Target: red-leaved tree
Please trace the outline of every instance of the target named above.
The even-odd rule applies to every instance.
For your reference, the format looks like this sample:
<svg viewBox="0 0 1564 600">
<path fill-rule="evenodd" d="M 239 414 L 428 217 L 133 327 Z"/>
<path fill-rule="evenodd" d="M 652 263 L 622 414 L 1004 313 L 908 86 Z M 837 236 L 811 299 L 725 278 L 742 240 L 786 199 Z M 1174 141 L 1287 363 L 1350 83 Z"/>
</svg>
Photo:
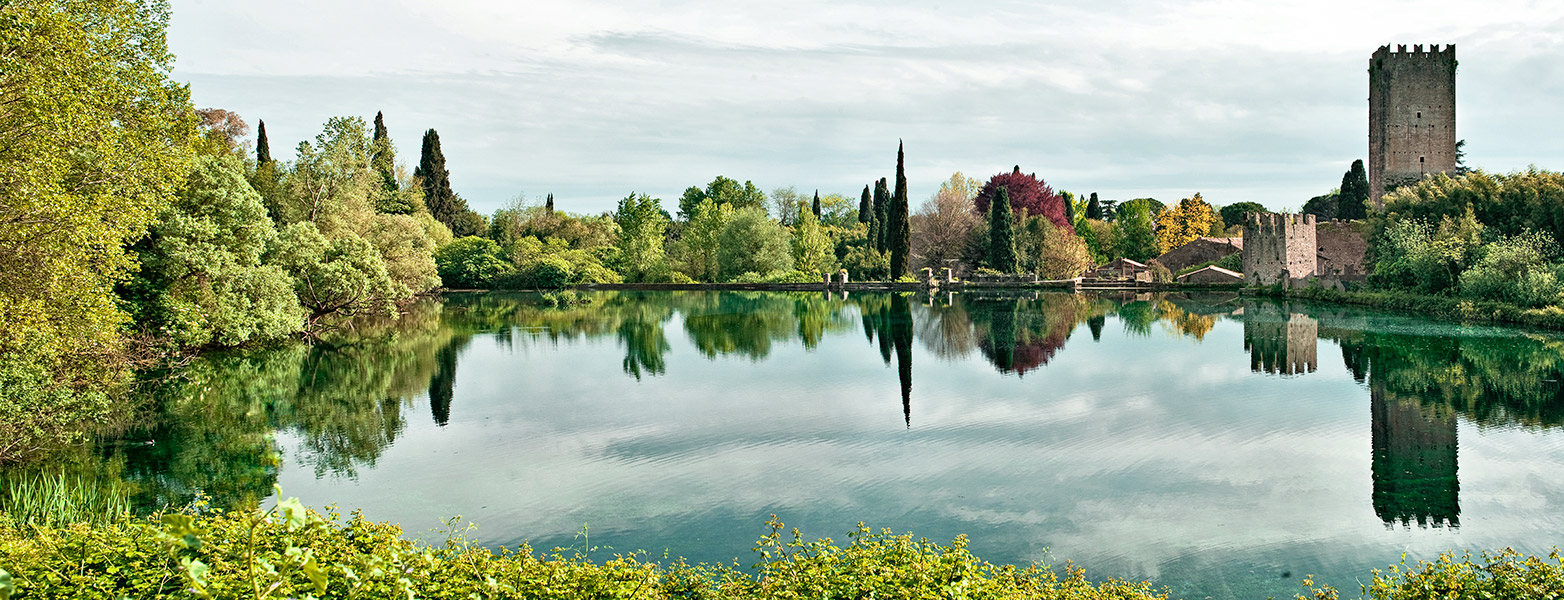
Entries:
<svg viewBox="0 0 1564 600">
<path fill-rule="evenodd" d="M 994 175 L 986 182 L 974 201 L 975 211 L 979 214 L 986 214 L 990 205 L 997 193 L 998 188 L 1003 187 L 1008 190 L 1010 205 L 1019 218 L 1022 213 L 1031 216 L 1044 215 L 1057 227 L 1074 234 L 1072 225 L 1067 219 L 1063 198 L 1044 182 L 1032 174 L 1023 174 L 1017 165 L 1012 172 Z"/>
</svg>

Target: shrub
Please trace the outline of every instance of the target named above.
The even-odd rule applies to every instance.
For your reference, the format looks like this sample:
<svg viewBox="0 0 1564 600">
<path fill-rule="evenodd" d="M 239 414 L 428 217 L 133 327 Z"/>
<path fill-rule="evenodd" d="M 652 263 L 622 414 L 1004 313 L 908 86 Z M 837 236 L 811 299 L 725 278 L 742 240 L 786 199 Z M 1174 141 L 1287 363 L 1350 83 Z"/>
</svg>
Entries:
<svg viewBox="0 0 1564 600">
<path fill-rule="evenodd" d="M 1146 262 L 1152 277 L 1153 281 L 1159 283 L 1170 283 L 1173 279 L 1172 274 L 1168 268 L 1159 261 L 1153 259 Z"/>
<path fill-rule="evenodd" d="M 492 240 L 471 236 L 457 239 L 435 251 L 435 259 L 440 277 L 445 286 L 453 288 L 486 288 L 492 286 L 495 279 L 512 271 L 512 265 L 504 259 L 501 247 Z"/>
<path fill-rule="evenodd" d="M 850 278 L 855 281 L 875 281 L 884 280 L 889 272 L 889 258 L 888 253 L 877 251 L 872 248 L 864 247 L 857 247 L 849 250 L 843 260 L 843 266 L 849 273 Z"/>
</svg>

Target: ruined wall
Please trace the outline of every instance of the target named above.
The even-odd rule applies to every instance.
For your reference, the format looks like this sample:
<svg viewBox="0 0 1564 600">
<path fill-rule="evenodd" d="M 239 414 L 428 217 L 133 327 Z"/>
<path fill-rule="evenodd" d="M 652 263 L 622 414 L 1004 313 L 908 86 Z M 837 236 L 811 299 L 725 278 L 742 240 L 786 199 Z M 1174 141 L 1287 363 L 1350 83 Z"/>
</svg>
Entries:
<svg viewBox="0 0 1564 600">
<path fill-rule="evenodd" d="M 1404 44 L 1392 52 L 1389 46 L 1381 46 L 1371 57 L 1369 67 L 1369 160 L 1367 164 L 1371 201 L 1378 204 L 1388 185 L 1415 181 L 1429 174 L 1455 170 L 1455 82 L 1456 62 L 1454 45 L 1446 45 L 1443 51 L 1434 43 L 1426 52 L 1421 44 L 1408 51 Z"/>
<path fill-rule="evenodd" d="M 1188 267 L 1218 260 L 1234 253 L 1242 251 L 1241 238 L 1199 238 L 1171 250 L 1157 257 L 1156 260 L 1172 271 L 1178 271 Z"/>
<path fill-rule="evenodd" d="M 1270 285 L 1280 281 L 1284 273 L 1291 279 L 1307 279 L 1317 273 L 1316 216 L 1269 213 L 1250 213 L 1245 221 L 1243 248 L 1243 273 L 1249 285 Z"/>
<path fill-rule="evenodd" d="M 1315 274 L 1323 278 L 1328 276 L 1341 281 L 1364 281 L 1366 277 L 1367 224 L 1360 221 L 1355 222 L 1333 220 L 1328 222 L 1318 223 L 1316 227 L 1317 259 Z"/>
</svg>

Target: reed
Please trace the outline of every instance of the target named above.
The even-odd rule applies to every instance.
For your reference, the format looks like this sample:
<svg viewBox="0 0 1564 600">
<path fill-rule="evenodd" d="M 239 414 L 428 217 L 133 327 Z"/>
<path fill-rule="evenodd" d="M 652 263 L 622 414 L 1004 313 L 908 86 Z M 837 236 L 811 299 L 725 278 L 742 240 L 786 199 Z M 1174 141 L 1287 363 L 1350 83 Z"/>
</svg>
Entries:
<svg viewBox="0 0 1564 600">
<path fill-rule="evenodd" d="M 16 524 L 52 527 L 76 523 L 101 525 L 121 520 L 130 512 L 130 486 L 117 479 L 106 480 L 67 473 L 63 470 L 55 472 L 16 472 L 0 475 L 0 511 Z"/>
</svg>

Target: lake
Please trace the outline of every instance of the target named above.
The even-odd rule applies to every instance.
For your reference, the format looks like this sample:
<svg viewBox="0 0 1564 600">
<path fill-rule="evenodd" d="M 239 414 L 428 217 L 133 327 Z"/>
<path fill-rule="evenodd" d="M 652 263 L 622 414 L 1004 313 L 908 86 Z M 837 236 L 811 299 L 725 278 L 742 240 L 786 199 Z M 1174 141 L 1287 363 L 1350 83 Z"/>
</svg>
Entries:
<svg viewBox="0 0 1564 600">
<path fill-rule="evenodd" d="M 1552 334 L 1431 322 L 1406 315 L 1218 295 L 945 294 L 700 292 L 602 292 L 574 294 L 462 294 L 416 304 L 399 323 L 366 323 L 320 344 L 205 356 L 149 389 L 155 414 L 134 432 L 99 443 L 96 460 L 136 486 L 135 502 L 145 509 L 203 499 L 221 507 L 270 500 L 273 483 L 312 506 L 340 505 L 438 542 L 447 516 L 475 522 L 485 544 L 596 548 L 594 558 L 630 551 L 749 566 L 768 517 L 842 543 L 857 522 L 946 542 L 965 533 L 975 554 L 994 563 L 1077 562 L 1094 578 L 1148 578 L 1187 598 L 1291 597 L 1309 573 L 1355 597 L 1370 569 L 1455 548 L 1544 552 L 1564 538 L 1564 338 Z"/>
</svg>

